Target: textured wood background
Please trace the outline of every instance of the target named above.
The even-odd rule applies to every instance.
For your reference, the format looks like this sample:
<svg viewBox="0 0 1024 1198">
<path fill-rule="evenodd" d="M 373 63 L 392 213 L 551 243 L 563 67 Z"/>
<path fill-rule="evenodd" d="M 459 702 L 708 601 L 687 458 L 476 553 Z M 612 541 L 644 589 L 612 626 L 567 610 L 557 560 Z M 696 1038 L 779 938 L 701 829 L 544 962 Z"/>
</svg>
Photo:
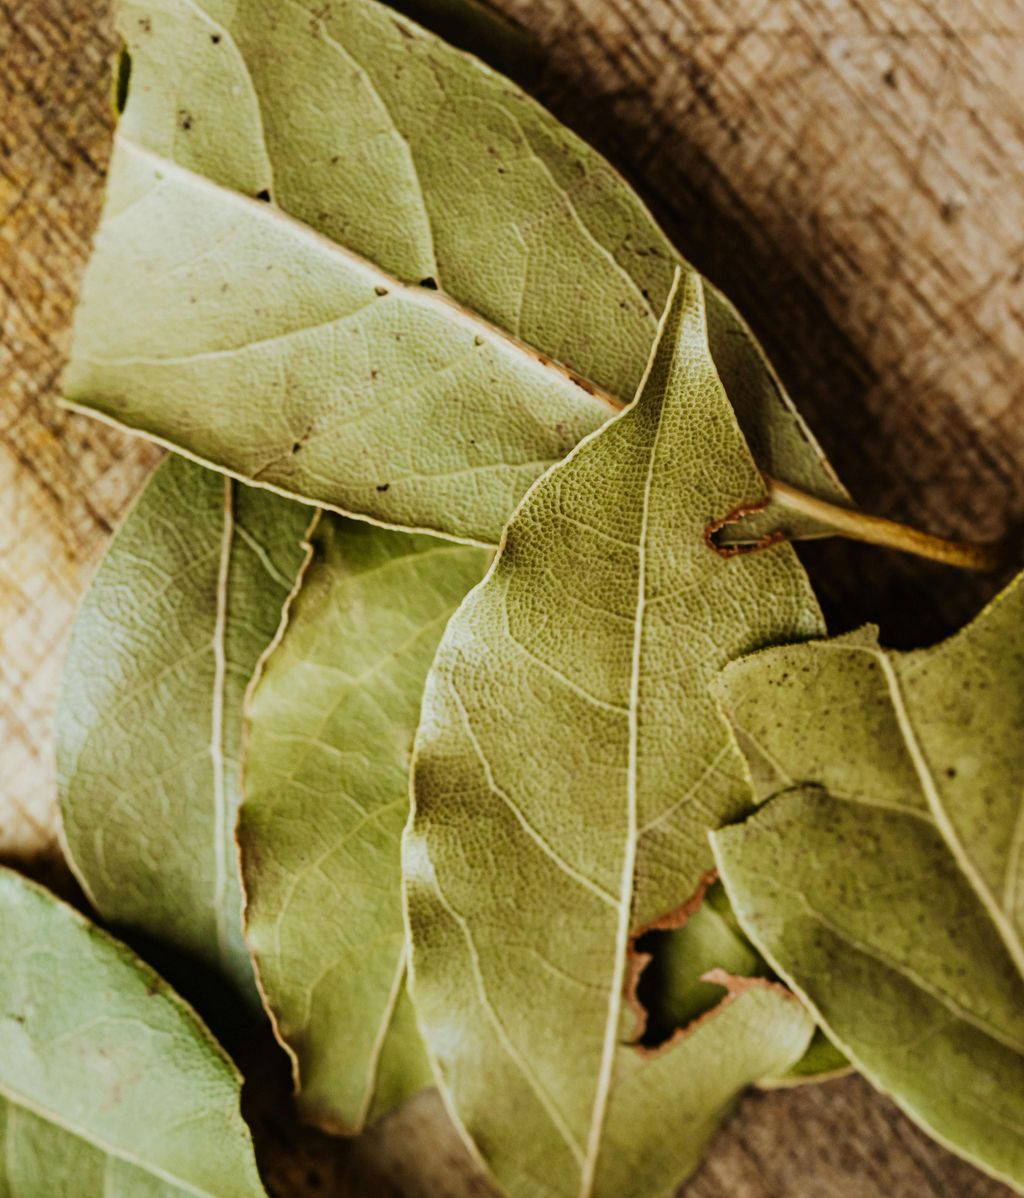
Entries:
<svg viewBox="0 0 1024 1198">
<path fill-rule="evenodd" d="M 557 114 L 598 145 L 638 185 L 685 253 L 732 296 L 751 321 L 842 476 L 865 507 L 947 534 L 986 538 L 1017 533 L 1024 519 L 1024 405 L 1018 380 L 1024 345 L 1024 0 L 495 0 L 537 35 L 542 67 L 538 88 Z M 61 883 L 56 844 L 51 722 L 63 646 L 75 604 L 118 519 L 159 455 L 152 447 L 55 407 L 73 297 L 98 215 L 111 131 L 108 60 L 113 46 L 103 0 L 0 0 L 0 857 Z M 807 1091 L 750 1096 L 684 1194 L 689 1198 L 987 1198 L 1009 1192 L 933 1146 L 889 1104 L 853 1078 Z M 335 1198 L 475 1198 L 490 1194 L 430 1096 L 423 1096 L 354 1144 L 299 1132 L 276 1105 L 254 1114 L 275 1194 Z M 1002 580 L 957 575 L 860 547 L 832 543 L 806 555 L 836 632 L 870 618 L 899 646 L 927 643 L 969 617 Z"/>
</svg>

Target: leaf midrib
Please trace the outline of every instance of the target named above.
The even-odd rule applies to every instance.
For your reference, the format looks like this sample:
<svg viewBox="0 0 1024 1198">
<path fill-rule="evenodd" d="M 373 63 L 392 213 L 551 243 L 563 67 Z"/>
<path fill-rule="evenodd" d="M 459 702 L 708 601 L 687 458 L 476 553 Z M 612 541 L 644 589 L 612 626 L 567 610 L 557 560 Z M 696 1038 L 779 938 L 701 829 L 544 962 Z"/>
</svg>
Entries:
<svg viewBox="0 0 1024 1198">
<path fill-rule="evenodd" d="M 627 815 L 627 835 L 621 877 L 615 959 L 602 1057 L 584 1163 L 581 1172 L 580 1198 L 591 1198 L 597 1181 L 597 1165 L 614 1075 L 614 1059 L 619 1043 L 618 1027 L 620 1021 L 627 965 L 638 842 L 638 811 L 637 778 L 639 742 L 639 689 L 642 670 L 643 630 L 646 599 L 646 563 L 651 491 L 664 419 L 664 407 L 659 410 L 650 450 L 642 500 L 641 519 L 637 545 L 638 563 L 628 710 Z M 637 396 L 642 395 L 657 358 L 665 327 L 681 282 L 682 270 L 677 268 L 644 372 L 637 389 Z"/>
<path fill-rule="evenodd" d="M 879 661 L 889 692 L 890 700 L 899 729 L 930 811 L 949 851 L 986 909 L 1007 949 L 1019 974 L 1024 978 L 1024 950 L 1011 923 L 966 849 L 946 808 L 926 754 L 919 740 L 890 655 L 882 650 L 868 650 Z"/>
<path fill-rule="evenodd" d="M 471 308 L 460 303 L 448 293 L 405 281 L 387 271 L 383 267 L 335 241 L 289 214 L 277 204 L 259 201 L 161 155 L 119 130 L 115 138 L 128 152 L 159 165 L 160 170 L 176 177 L 189 186 L 206 191 L 224 201 L 235 204 L 252 219 L 277 221 L 295 236 L 304 239 L 327 256 L 343 260 L 352 271 L 366 277 L 369 285 L 400 293 L 405 301 L 442 314 L 448 320 L 468 327 L 474 336 L 502 344 L 514 353 L 529 360 L 532 367 L 538 367 L 584 392 L 585 396 L 615 411 L 621 410 L 627 402 L 597 385 L 570 367 L 524 341 Z"/>
</svg>

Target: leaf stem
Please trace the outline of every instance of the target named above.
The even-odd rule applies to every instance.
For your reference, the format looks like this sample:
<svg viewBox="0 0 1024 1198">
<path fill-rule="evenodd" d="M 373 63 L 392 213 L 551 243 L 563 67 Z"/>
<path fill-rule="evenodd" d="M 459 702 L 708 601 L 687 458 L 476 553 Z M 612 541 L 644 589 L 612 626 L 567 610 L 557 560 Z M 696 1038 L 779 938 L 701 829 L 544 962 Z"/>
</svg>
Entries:
<svg viewBox="0 0 1024 1198">
<path fill-rule="evenodd" d="M 765 474 L 764 479 L 771 502 L 808 516 L 831 528 L 837 535 L 909 553 L 962 569 L 974 571 L 992 571 L 1003 563 L 1003 546 L 999 543 L 979 544 L 950 540 L 917 530 L 901 523 L 840 506 L 807 494 Z"/>
</svg>

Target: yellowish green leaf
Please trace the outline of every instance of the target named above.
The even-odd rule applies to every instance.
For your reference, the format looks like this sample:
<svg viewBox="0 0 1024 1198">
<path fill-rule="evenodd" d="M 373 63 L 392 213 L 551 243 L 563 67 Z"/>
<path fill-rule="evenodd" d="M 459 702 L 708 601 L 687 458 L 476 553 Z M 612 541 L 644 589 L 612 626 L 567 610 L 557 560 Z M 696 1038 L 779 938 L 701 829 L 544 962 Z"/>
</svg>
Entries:
<svg viewBox="0 0 1024 1198">
<path fill-rule="evenodd" d="M 517 1196 L 667 1194 L 694 1165 L 719 1119 L 745 1084 L 783 1072 L 803 1054 L 813 1028 L 804 1010 L 779 990 L 748 982 L 663 1054 L 648 1058 L 628 1043 L 635 1023 L 625 999 L 631 934 L 666 916 L 696 892 L 712 863 L 706 832 L 746 811 L 750 801 L 743 763 L 706 687 L 725 662 L 758 646 L 822 633 L 822 621 L 808 581 L 788 545 L 725 558 L 707 543 L 704 532 L 716 514 L 758 500 L 761 482 L 709 353 L 702 280 L 688 272 L 677 280 L 654 356 L 635 404 L 544 476 L 513 514 L 493 569 L 452 618 L 428 678 L 414 761 L 414 815 L 405 843 L 407 910 L 412 939 L 412 992 L 422 1027 L 454 1112 L 500 1181 Z"/>
<path fill-rule="evenodd" d="M 400 835 L 408 815 L 408 769 L 425 677 L 448 617 L 486 568 L 489 554 L 483 549 L 380 529 L 327 515 L 312 536 L 313 555 L 289 610 L 281 639 L 269 656 L 250 699 L 244 793 L 238 830 L 247 900 L 246 934 L 279 1035 L 293 1060 L 299 1107 L 307 1119 L 332 1130 L 350 1133 L 432 1080 L 405 986 L 406 954 L 401 899 Z"/>
<path fill-rule="evenodd" d="M 260 1198 L 265 1194 L 258 1176 L 249 1132 L 239 1112 L 240 1076 L 191 1009 L 157 975 L 122 946 L 51 895 L 7 869 L 0 869 L 0 1162 L 0 1192 L 9 1198 L 73 1195 L 77 1198 Z"/>
<path fill-rule="evenodd" d="M 1024 646 L 1024 582 L 1020 578 L 964 631 L 932 649 L 900 654 L 881 649 L 871 629 L 837 640 L 767 651 L 728 667 L 722 682 L 722 699 L 757 772 L 761 795 L 777 794 L 749 821 L 713 835 L 722 875 L 746 932 L 779 972 L 809 1003 L 832 1038 L 861 1072 L 942 1143 L 1024 1190 L 1024 790 Z"/>
<path fill-rule="evenodd" d="M 130 85 L 113 158 L 106 210 L 83 288 L 65 394 L 70 402 L 253 483 L 376 521 L 492 543 L 529 483 L 630 399 L 646 362 L 678 257 L 637 197 L 607 164 L 506 79 L 375 1 L 119 0 L 117 21 L 132 58 Z M 707 290 L 712 350 L 756 457 L 769 473 L 811 492 L 842 497 L 842 491 L 746 328 L 719 294 Z"/>
<path fill-rule="evenodd" d="M 64 671 L 57 741 L 61 809 L 68 860 L 95 907 L 109 923 L 191 955 L 222 972 L 256 1004 L 251 965 L 241 934 L 241 897 L 233 832 L 240 795 L 239 764 L 243 695 L 258 660 L 277 630 L 282 608 L 304 557 L 303 538 L 310 510 L 173 457 L 160 465 L 113 541 L 78 612 Z"/>
</svg>

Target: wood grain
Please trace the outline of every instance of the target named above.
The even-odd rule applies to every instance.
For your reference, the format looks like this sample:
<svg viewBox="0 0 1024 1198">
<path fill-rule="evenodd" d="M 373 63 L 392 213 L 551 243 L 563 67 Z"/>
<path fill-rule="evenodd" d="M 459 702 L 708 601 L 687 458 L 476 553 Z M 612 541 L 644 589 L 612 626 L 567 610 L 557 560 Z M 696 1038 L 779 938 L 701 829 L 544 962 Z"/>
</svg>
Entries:
<svg viewBox="0 0 1024 1198">
<path fill-rule="evenodd" d="M 684 251 L 735 299 L 753 324 L 845 480 L 865 507 L 942 533 L 987 538 L 1015 534 L 1024 520 L 1024 403 L 1017 378 L 1024 338 L 1024 0 L 500 0 L 499 7 L 536 33 L 543 67 L 538 89 L 557 114 L 593 141 L 635 181 Z M 51 725 L 62 651 L 77 599 L 113 528 L 159 455 L 154 448 L 56 408 L 55 398 L 74 296 L 98 213 L 111 132 L 108 59 L 113 45 L 103 0 L 0 0 L 0 636 L 0 856 L 58 881 Z M 689 1198 L 989 1198 L 1009 1192 L 937 1148 L 857 1078 L 812 1089 L 749 1096 L 683 1194 Z M 431 1095 L 424 1095 L 353 1143 L 299 1131 L 288 1115 L 279 1060 L 257 1049 L 250 1100 L 270 1185 L 282 1197 L 481 1198 L 491 1194 Z M 832 544 L 807 554 L 836 632 L 872 617 L 896 645 L 924 644 L 967 618 L 1002 580 L 956 575 L 858 546 Z"/>
</svg>

